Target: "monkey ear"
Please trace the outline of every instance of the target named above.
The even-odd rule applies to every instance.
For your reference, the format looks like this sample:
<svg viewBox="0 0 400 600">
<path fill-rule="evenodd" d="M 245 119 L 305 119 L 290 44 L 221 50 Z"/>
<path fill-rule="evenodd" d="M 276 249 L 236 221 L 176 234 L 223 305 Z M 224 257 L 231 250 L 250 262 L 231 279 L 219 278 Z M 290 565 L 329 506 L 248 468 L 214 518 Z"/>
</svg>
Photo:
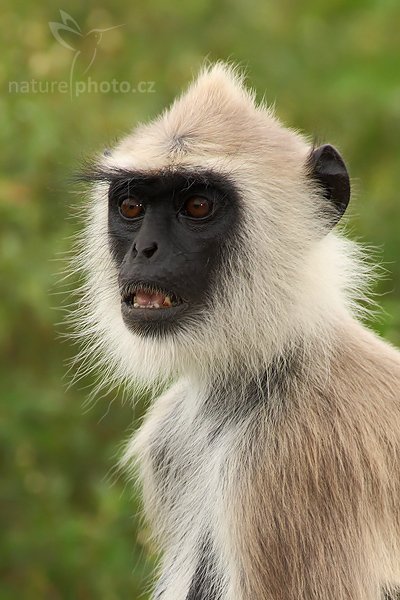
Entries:
<svg viewBox="0 0 400 600">
<path fill-rule="evenodd" d="M 309 176 L 317 182 L 321 187 L 324 196 L 330 203 L 332 207 L 333 225 L 337 223 L 344 213 L 348 205 L 350 198 L 350 181 L 347 169 L 343 160 L 339 153 L 333 146 L 327 144 L 319 147 L 313 150 L 310 155 L 308 161 Z"/>
</svg>

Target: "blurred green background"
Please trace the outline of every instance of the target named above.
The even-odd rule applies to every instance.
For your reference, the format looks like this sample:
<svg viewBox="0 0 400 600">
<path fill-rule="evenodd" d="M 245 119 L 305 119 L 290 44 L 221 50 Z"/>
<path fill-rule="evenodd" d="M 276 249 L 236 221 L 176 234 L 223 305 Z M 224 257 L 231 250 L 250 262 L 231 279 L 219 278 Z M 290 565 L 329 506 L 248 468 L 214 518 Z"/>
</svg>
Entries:
<svg viewBox="0 0 400 600">
<path fill-rule="evenodd" d="M 302 2 L 251 0 L 158 1 L 129 3 L 120 0 L 61 4 L 47 0 L 1 0 L 0 112 L 1 160 L 0 181 L 0 400 L 1 501 L 0 565 L 0 600 L 106 600 L 143 598 L 154 556 L 139 518 L 141 510 L 132 484 L 114 468 L 122 446 L 144 408 L 123 401 L 119 394 L 107 394 L 89 405 L 90 377 L 68 390 L 65 378 L 66 362 L 75 352 L 70 343 L 57 338 L 64 299 L 58 273 L 63 269 L 61 254 L 71 248 L 71 235 L 80 227 L 71 214 L 71 206 L 83 201 L 68 181 L 83 159 L 129 130 L 137 121 L 151 118 L 185 86 L 204 59 L 230 58 L 243 64 L 259 96 L 276 103 L 278 115 L 288 124 L 339 146 L 348 163 L 355 188 L 348 228 L 352 236 L 373 247 L 388 271 L 375 290 L 384 311 L 372 325 L 389 340 L 400 345 L 400 73 L 400 3 L 396 0 L 318 0 Z M 74 81 L 106 82 L 103 92 L 88 91 L 77 96 L 56 88 L 38 90 L 39 82 L 68 82 L 75 50 L 80 52 L 73 74 Z M 67 22 L 70 31 L 58 30 L 64 45 L 52 35 L 48 22 L 61 22 L 60 8 L 76 20 Z M 138 92 L 105 91 L 112 79 L 143 87 Z M 104 33 L 100 41 L 89 31 L 123 25 Z M 10 81 L 22 86 L 10 90 Z"/>
</svg>

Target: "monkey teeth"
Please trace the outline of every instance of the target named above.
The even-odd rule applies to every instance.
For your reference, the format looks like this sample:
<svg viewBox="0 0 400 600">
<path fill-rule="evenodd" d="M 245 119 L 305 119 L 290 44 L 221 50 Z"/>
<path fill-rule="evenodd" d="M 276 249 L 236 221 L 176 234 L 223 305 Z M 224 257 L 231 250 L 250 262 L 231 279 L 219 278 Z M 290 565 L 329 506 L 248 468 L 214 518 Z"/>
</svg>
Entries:
<svg viewBox="0 0 400 600">
<path fill-rule="evenodd" d="M 161 306 L 157 303 L 152 304 L 142 305 L 136 302 L 134 302 L 133 305 L 134 308 L 154 309 L 159 309 L 160 307 Z"/>
<path fill-rule="evenodd" d="M 143 287 L 130 285 L 121 291 L 121 299 L 126 305 L 132 309 L 143 310 L 143 309 L 158 310 L 173 308 L 183 304 L 183 301 L 172 292 L 169 292 L 156 287 L 143 285 Z"/>
<path fill-rule="evenodd" d="M 169 308 L 173 306 L 173 301 L 169 295 L 157 294 L 145 294 L 142 292 L 134 295 L 132 304 L 134 309 L 154 309 Z M 154 297 L 157 296 L 157 299 Z"/>
</svg>

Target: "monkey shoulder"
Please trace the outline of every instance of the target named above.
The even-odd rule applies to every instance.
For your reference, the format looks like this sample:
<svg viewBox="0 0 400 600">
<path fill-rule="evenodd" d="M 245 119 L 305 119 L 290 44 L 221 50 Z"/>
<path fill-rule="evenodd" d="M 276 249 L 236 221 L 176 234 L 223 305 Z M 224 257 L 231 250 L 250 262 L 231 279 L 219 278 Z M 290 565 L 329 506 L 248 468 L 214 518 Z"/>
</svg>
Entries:
<svg viewBox="0 0 400 600">
<path fill-rule="evenodd" d="M 389 407 L 396 413 L 400 408 L 400 351 L 382 339 L 373 332 L 354 320 L 339 336 L 331 365 L 330 374 L 331 386 L 336 396 L 353 399 L 355 407 L 360 404 L 364 414 L 373 413 L 376 408 L 382 409 L 385 405 Z"/>
</svg>

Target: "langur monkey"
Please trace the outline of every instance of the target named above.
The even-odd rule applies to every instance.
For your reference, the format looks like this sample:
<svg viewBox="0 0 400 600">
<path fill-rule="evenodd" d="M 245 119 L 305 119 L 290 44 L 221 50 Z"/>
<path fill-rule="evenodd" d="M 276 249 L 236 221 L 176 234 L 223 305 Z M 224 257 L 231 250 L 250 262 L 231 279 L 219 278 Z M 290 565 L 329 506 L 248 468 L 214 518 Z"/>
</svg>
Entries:
<svg viewBox="0 0 400 600">
<path fill-rule="evenodd" d="M 377 600 L 394 593 L 400 582 L 400 353 L 360 323 L 369 269 L 359 248 L 335 229 L 351 198 L 349 176 L 339 152 L 329 144 L 317 148 L 296 131 L 283 127 L 271 109 L 257 103 L 235 67 L 219 63 L 203 69 L 187 91 L 156 119 L 139 127 L 94 162 L 84 175 L 92 188 L 79 263 L 84 265 L 86 281 L 78 315 L 80 329 L 109 380 L 134 384 L 152 392 L 153 400 L 142 425 L 127 446 L 124 461 L 137 470 L 143 487 L 145 512 L 162 556 L 152 598 L 156 600 Z"/>
</svg>

